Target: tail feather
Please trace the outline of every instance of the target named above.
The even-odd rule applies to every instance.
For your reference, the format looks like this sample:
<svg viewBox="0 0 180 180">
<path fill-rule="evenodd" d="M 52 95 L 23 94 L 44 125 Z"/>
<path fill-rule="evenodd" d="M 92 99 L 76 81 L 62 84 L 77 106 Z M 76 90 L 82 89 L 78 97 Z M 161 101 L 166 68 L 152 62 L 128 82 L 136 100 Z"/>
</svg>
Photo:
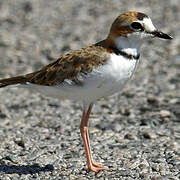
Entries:
<svg viewBox="0 0 180 180">
<path fill-rule="evenodd" d="M 23 84 L 27 82 L 28 81 L 26 76 L 17 76 L 15 77 L 3 79 L 0 80 L 0 88 L 11 85 L 19 84 Z"/>
</svg>

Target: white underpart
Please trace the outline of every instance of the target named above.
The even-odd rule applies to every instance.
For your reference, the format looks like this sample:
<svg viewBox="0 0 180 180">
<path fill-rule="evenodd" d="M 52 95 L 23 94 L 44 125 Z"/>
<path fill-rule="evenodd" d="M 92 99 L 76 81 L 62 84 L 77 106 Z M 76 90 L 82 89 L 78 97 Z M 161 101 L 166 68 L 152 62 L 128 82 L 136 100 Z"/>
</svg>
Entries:
<svg viewBox="0 0 180 180">
<path fill-rule="evenodd" d="M 69 81 L 63 81 L 65 82 L 55 86 L 44 86 L 32 84 L 27 85 L 28 89 L 30 87 L 38 91 L 43 94 L 60 99 L 69 99 L 83 102 L 83 104 L 89 104 L 95 102 L 97 99 L 111 95 L 121 90 L 129 79 L 130 79 L 134 72 L 136 68 L 136 66 L 138 62 L 137 60 L 129 60 L 123 57 L 124 56 L 119 56 L 115 54 L 112 54 L 107 64 L 94 69 L 94 70 L 85 77 L 81 77 L 85 79 L 83 79 L 83 83 L 82 85 L 78 85 L 74 84 Z"/>
<path fill-rule="evenodd" d="M 144 41 L 144 37 L 143 37 L 138 33 L 132 33 L 134 34 L 129 34 L 128 37 L 125 37 L 121 36 L 117 38 L 114 40 L 117 47 L 119 49 L 122 51 L 126 52 L 126 53 L 131 55 L 136 56 L 140 53 L 140 48 Z"/>
</svg>

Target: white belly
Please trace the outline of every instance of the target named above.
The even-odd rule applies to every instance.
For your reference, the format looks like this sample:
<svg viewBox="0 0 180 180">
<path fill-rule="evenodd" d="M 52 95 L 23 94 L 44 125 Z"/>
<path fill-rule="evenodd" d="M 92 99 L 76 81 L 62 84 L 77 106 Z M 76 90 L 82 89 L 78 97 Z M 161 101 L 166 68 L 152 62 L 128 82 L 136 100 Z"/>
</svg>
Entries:
<svg viewBox="0 0 180 180">
<path fill-rule="evenodd" d="M 68 80 L 61 84 L 52 87 L 48 86 L 43 86 L 31 84 L 27 85 L 37 90 L 41 93 L 46 95 L 49 96 L 62 99 L 70 99 L 78 101 L 82 101 L 84 103 L 91 103 L 102 97 L 108 96 L 113 94 L 121 90 L 124 86 L 127 81 L 128 81 L 135 71 L 138 61 L 136 60 L 129 60 L 117 55 L 113 54 L 110 58 L 107 64 L 99 67 L 95 69 L 90 73 L 83 79 L 83 84 L 81 85 L 75 85 L 70 82 L 72 81 L 68 81 Z"/>
</svg>

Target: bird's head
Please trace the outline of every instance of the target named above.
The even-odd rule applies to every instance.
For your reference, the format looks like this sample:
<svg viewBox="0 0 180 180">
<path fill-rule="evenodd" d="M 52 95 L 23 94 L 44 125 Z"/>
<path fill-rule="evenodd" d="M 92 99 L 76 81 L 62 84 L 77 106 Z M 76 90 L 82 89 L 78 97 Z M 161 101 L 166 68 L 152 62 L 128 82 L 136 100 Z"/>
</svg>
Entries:
<svg viewBox="0 0 180 180">
<path fill-rule="evenodd" d="M 121 40 L 121 42 L 126 40 L 130 41 L 134 41 L 134 43 L 143 42 L 144 40 L 149 39 L 155 37 L 162 39 L 171 39 L 173 38 L 169 35 L 164 33 L 156 28 L 153 24 L 150 18 L 145 14 L 140 12 L 130 11 L 125 13 L 124 13 L 117 17 L 113 23 L 111 27 L 110 32 L 107 39 L 116 44 L 118 40 Z"/>
</svg>

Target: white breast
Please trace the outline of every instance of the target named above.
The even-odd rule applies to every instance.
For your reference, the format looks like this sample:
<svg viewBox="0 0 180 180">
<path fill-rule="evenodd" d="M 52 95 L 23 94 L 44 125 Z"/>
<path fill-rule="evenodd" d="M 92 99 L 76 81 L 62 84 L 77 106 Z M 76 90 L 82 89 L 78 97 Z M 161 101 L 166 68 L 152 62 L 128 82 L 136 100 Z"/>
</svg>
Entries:
<svg viewBox="0 0 180 180">
<path fill-rule="evenodd" d="M 135 71 L 138 61 L 136 60 L 131 60 L 127 59 L 122 56 L 119 56 L 115 54 L 112 54 L 109 62 L 105 68 L 104 66 L 104 71 L 105 71 L 103 75 L 104 79 L 105 80 L 103 81 L 107 83 L 103 83 L 102 88 L 105 89 L 106 89 L 105 96 L 108 96 L 115 93 L 119 91 L 123 88 L 126 83 L 131 77 Z"/>
<path fill-rule="evenodd" d="M 108 96 L 113 94 L 119 91 L 123 88 L 125 84 L 130 78 L 133 74 L 136 68 L 136 66 L 138 62 L 137 60 L 129 60 L 121 56 L 116 55 L 112 54 L 109 59 L 107 64 L 101 66 L 97 68 L 96 68 L 83 79 L 83 84 L 81 85 L 76 85 L 70 82 L 71 81 L 66 81 L 63 83 L 56 86 L 51 87 L 49 86 L 43 86 L 31 84 L 28 85 L 30 86 L 41 92 L 43 94 L 57 98 L 64 99 L 70 99 L 78 101 L 81 101 L 85 103 L 91 103 L 102 97 Z"/>
</svg>

